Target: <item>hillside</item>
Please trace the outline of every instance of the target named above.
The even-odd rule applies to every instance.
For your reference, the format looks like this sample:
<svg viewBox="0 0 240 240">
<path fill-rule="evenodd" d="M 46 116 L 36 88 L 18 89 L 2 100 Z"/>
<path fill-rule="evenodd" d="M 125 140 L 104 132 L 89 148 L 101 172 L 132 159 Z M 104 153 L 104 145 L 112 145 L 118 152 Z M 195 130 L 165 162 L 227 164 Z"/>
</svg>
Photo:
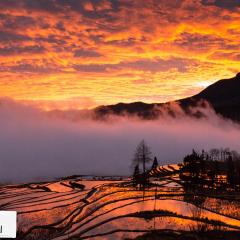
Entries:
<svg viewBox="0 0 240 240">
<path fill-rule="evenodd" d="M 176 100 L 175 102 L 180 104 L 181 107 L 187 112 L 188 112 L 189 107 L 195 106 L 199 102 L 202 100 L 208 101 L 215 111 L 223 116 L 231 119 L 235 121 L 240 121 L 240 72 L 235 77 L 228 79 L 224 79 L 216 82 L 205 89 L 199 93 L 193 96 L 187 98 Z M 109 114 L 120 115 L 127 114 L 132 115 L 136 115 L 142 118 L 147 119 L 151 119 L 157 117 L 160 113 L 159 109 L 156 109 L 156 107 L 160 108 L 168 105 L 173 102 L 161 103 L 155 103 L 149 104 L 141 102 L 136 102 L 132 103 L 120 103 L 113 105 L 101 106 L 94 109 L 95 114 L 99 119 Z"/>
</svg>

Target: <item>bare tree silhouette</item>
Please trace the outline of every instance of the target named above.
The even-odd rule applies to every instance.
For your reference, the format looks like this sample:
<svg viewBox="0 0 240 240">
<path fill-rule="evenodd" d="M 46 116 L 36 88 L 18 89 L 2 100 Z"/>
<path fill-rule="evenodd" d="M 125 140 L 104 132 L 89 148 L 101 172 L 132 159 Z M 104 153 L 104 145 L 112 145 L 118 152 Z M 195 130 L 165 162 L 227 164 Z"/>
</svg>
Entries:
<svg viewBox="0 0 240 240">
<path fill-rule="evenodd" d="M 146 164 L 152 161 L 152 154 L 150 150 L 150 147 L 146 144 L 144 140 L 142 140 L 137 147 L 134 156 L 133 161 L 134 165 L 138 164 L 142 164 L 143 168 L 143 173 L 145 177 L 146 169 Z"/>
</svg>

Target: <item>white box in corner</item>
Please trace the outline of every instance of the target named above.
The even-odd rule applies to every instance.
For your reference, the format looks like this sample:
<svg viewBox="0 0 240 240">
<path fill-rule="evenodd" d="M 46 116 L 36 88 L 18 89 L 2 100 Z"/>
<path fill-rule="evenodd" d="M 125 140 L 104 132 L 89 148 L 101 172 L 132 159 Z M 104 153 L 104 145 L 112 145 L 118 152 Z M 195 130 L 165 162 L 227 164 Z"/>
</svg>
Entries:
<svg viewBox="0 0 240 240">
<path fill-rule="evenodd" d="M 17 212 L 15 211 L 0 211 L 0 238 L 16 238 L 17 228 Z"/>
</svg>

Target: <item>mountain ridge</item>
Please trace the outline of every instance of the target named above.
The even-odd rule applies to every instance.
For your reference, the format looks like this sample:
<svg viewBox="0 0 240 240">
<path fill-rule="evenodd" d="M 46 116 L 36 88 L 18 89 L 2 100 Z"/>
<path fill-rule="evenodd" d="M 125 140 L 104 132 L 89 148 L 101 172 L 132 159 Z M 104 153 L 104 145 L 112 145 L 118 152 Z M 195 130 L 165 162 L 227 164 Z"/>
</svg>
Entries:
<svg viewBox="0 0 240 240">
<path fill-rule="evenodd" d="M 210 104 L 217 114 L 219 114 L 226 118 L 239 122 L 240 120 L 240 72 L 235 77 L 227 79 L 223 79 L 216 82 L 210 85 L 206 88 L 197 94 L 190 97 L 164 103 L 147 103 L 141 102 L 123 103 L 119 103 L 111 105 L 101 106 L 97 107 L 93 110 L 97 118 L 103 118 L 109 114 L 118 115 L 135 115 L 144 119 L 153 119 L 159 116 L 160 112 L 157 108 L 166 107 L 173 103 L 179 104 L 182 109 L 187 113 L 189 113 L 189 108 L 196 106 L 201 102 L 206 101 Z M 175 114 L 170 111 L 170 114 Z"/>
</svg>

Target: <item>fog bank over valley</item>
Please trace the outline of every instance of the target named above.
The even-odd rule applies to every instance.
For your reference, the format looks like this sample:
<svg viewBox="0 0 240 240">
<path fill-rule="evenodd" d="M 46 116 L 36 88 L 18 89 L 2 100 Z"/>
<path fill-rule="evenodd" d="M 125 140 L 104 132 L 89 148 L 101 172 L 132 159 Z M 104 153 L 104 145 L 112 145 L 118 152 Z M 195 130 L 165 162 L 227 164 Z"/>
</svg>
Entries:
<svg viewBox="0 0 240 240">
<path fill-rule="evenodd" d="M 129 175 L 131 172 L 130 166 L 136 146 L 143 138 L 151 148 L 153 155 L 157 157 L 160 164 L 168 164 L 181 162 L 184 155 L 188 153 L 194 148 L 198 150 L 219 147 L 229 147 L 238 151 L 240 150 L 239 140 L 240 136 L 239 126 L 235 123 L 217 116 L 210 107 L 202 109 L 207 117 L 198 119 L 187 116 L 176 106 L 172 107 L 177 113 L 178 118 L 173 118 L 167 115 L 163 116 L 156 120 L 141 120 L 137 118 L 125 117 L 113 117 L 106 121 L 99 121 L 93 120 L 87 117 L 74 122 L 70 119 L 65 118 L 51 117 L 37 109 L 22 104 L 9 99 L 1 99 L 0 112 L 0 182 L 33 181 L 41 179 L 51 179 L 58 177 L 76 174 L 117 175 Z"/>
</svg>

